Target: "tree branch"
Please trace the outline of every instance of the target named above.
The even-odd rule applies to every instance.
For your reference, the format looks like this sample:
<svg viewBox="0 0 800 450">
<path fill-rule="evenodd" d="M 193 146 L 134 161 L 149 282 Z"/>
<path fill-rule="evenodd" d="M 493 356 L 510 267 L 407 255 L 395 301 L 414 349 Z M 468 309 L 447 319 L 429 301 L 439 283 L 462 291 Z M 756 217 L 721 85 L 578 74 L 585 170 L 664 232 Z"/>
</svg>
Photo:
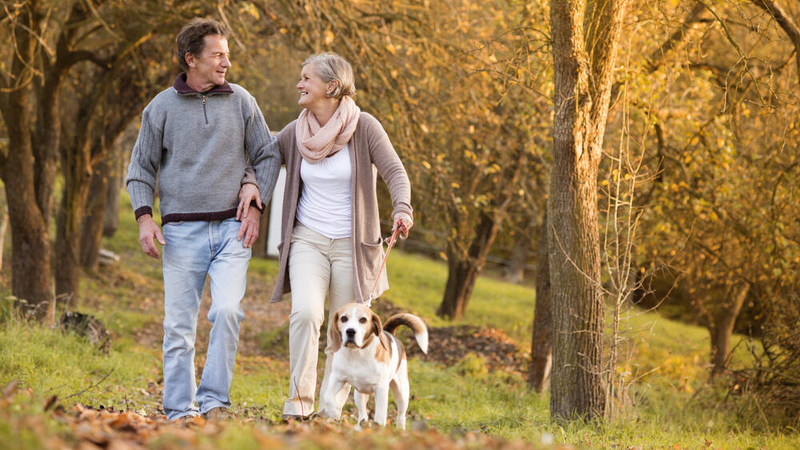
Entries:
<svg viewBox="0 0 800 450">
<path fill-rule="evenodd" d="M 685 40 L 697 23 L 702 22 L 704 14 L 707 10 L 703 4 L 698 2 L 687 15 L 681 24 L 680 28 L 673 33 L 658 49 L 654 50 L 648 58 L 646 69 L 648 74 L 655 72 L 660 66 L 664 62 L 665 56 L 669 53 Z"/>
<path fill-rule="evenodd" d="M 755 5 L 763 9 L 773 17 L 786 34 L 794 46 L 797 69 L 798 82 L 800 80 L 800 29 L 793 19 L 788 15 L 784 9 L 773 0 L 754 0 Z"/>
</svg>

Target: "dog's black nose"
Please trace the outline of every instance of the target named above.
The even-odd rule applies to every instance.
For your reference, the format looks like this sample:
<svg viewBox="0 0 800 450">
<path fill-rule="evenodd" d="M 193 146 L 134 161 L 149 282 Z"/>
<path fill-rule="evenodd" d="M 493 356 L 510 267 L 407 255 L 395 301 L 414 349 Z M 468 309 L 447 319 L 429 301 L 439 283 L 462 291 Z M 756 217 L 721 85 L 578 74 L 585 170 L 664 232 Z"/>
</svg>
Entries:
<svg viewBox="0 0 800 450">
<path fill-rule="evenodd" d="M 351 328 L 346 330 L 346 335 L 349 337 L 354 337 L 356 332 L 356 330 Z"/>
</svg>

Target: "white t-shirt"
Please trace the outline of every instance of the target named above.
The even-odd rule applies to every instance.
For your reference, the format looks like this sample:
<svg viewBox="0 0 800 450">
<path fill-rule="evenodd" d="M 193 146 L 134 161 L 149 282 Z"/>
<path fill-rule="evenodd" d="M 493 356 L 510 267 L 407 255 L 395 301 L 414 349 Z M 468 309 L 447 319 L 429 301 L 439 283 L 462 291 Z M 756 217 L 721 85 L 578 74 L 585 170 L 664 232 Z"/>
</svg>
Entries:
<svg viewBox="0 0 800 450">
<path fill-rule="evenodd" d="M 303 186 L 296 213 L 297 220 L 305 226 L 331 239 L 338 239 L 352 237 L 351 186 L 352 170 L 349 152 L 349 148 L 346 144 L 342 149 L 335 154 L 315 164 L 308 163 L 304 158 L 301 162 L 300 173 Z"/>
</svg>

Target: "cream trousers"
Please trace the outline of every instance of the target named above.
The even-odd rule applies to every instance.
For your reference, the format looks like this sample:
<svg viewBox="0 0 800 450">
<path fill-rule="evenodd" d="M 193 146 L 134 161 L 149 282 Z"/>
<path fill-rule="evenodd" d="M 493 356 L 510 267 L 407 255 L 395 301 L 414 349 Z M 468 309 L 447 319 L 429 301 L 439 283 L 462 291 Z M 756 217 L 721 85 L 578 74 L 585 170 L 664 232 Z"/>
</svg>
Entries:
<svg viewBox="0 0 800 450">
<path fill-rule="evenodd" d="M 295 224 L 289 252 L 289 275 L 292 294 L 289 330 L 290 362 L 290 382 L 289 399 L 285 402 L 283 414 L 306 417 L 314 412 L 320 330 L 324 321 L 326 294 L 330 293 L 329 327 L 332 314 L 342 306 L 355 300 L 352 238 L 331 239 L 304 226 L 299 222 Z M 326 334 L 326 364 L 319 398 L 324 396 L 330 372 L 332 350 Z M 349 394 L 350 386 L 346 385 L 335 397 L 340 412 Z"/>
</svg>

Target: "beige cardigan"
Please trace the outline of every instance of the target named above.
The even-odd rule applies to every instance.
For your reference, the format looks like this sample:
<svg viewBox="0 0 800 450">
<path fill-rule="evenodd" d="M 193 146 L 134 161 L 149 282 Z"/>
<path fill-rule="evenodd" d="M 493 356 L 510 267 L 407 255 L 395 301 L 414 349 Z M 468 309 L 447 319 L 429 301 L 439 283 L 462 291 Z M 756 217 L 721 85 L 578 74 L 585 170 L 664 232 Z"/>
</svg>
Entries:
<svg viewBox="0 0 800 450">
<path fill-rule="evenodd" d="M 389 189 L 394 210 L 391 217 L 401 212 L 414 216 L 410 201 L 411 190 L 408 176 L 385 131 L 379 121 L 369 114 L 362 112 L 356 129 L 349 143 L 352 172 L 351 189 L 352 199 L 352 237 L 353 247 L 356 302 L 366 302 L 378 276 L 384 253 L 381 236 L 376 188 L 376 174 L 380 174 Z M 283 294 L 291 292 L 288 271 L 289 245 L 284 244 L 291 242 L 297 206 L 301 192 L 300 165 L 302 158 L 296 145 L 295 132 L 296 121 L 292 121 L 277 136 L 281 155 L 286 166 L 286 184 L 282 208 L 281 241 L 279 245 L 279 271 L 271 302 L 281 301 Z M 381 274 L 375 296 L 377 297 L 389 287 L 385 269 Z"/>
</svg>

